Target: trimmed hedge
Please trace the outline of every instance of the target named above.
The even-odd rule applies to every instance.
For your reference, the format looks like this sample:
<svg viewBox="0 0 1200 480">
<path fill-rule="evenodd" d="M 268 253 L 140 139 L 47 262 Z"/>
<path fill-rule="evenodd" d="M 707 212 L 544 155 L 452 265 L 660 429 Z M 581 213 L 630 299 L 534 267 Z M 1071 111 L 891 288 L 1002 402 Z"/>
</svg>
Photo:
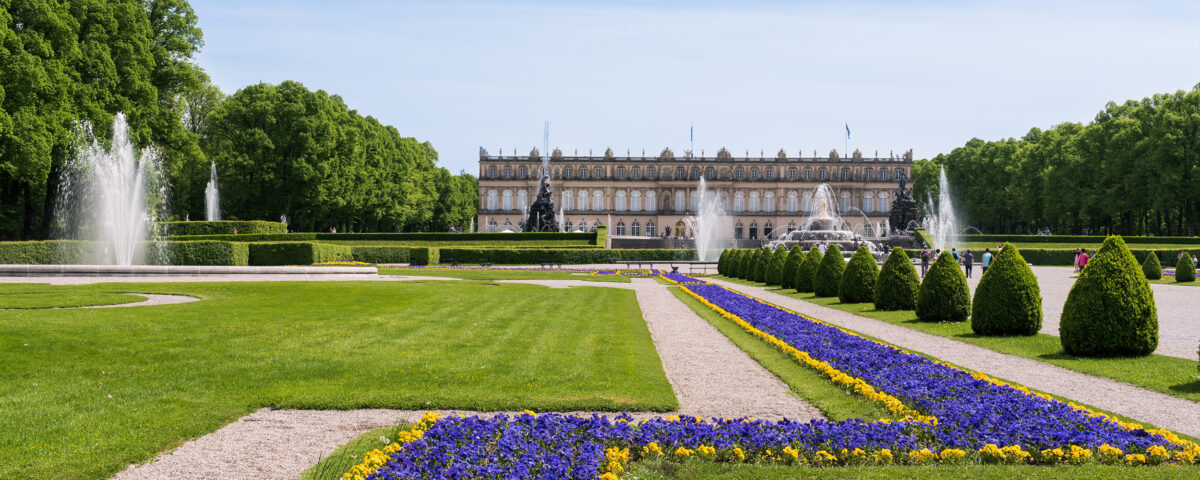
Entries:
<svg viewBox="0 0 1200 480">
<path fill-rule="evenodd" d="M 396 263 L 409 263 L 410 259 L 410 247 L 400 246 L 350 246 L 353 260 L 375 264 Z"/>
<path fill-rule="evenodd" d="M 306 242 L 292 242 L 290 243 L 249 243 L 249 264 L 257 266 L 300 265 L 309 265 L 317 263 L 353 259 L 351 247 L 345 246 Z"/>
<path fill-rule="evenodd" d="M 841 278 L 846 266 L 845 260 L 836 244 L 830 244 L 814 274 L 813 281 L 813 290 L 816 297 L 833 297 L 838 296 L 841 282 Z"/>
<path fill-rule="evenodd" d="M 765 283 L 768 285 L 781 285 L 784 267 L 788 254 L 787 250 L 783 247 L 779 245 L 773 252 L 769 254 L 769 262 L 767 266 Z"/>
<path fill-rule="evenodd" d="M 943 252 L 929 269 L 921 285 L 918 295 L 916 313 L 919 320 L 927 322 L 960 322 L 966 320 L 971 309 L 971 299 L 965 275 L 950 252 Z"/>
<path fill-rule="evenodd" d="M 245 266 L 249 264 L 249 244 L 245 243 L 214 241 L 188 241 L 186 242 L 168 242 L 164 251 L 167 257 L 165 262 L 157 261 L 156 249 L 149 248 L 150 263 L 176 265 L 225 266 Z"/>
<path fill-rule="evenodd" d="M 1037 279 L 1015 245 L 1007 244 L 997 254 L 980 280 L 976 290 L 971 312 L 971 328 L 977 335 L 1023 335 L 1028 336 L 1037 334 L 1042 324 L 1042 299 Z"/>
<path fill-rule="evenodd" d="M 1191 255 L 1185 252 L 1181 256 L 1177 264 L 1175 272 L 1175 282 L 1192 282 L 1196 280 L 1196 270 Z"/>
<path fill-rule="evenodd" d="M 959 235 L 960 242 L 1031 243 L 1057 243 L 1080 244 L 1100 243 L 1105 241 L 1105 237 L 1101 235 L 1084 236 L 1080 235 L 1004 235 L 982 234 Z M 1131 236 L 1123 238 L 1127 244 L 1195 244 L 1200 245 L 1200 237 L 1144 236 Z"/>
<path fill-rule="evenodd" d="M 233 234 L 233 229 L 237 229 L 238 235 L 251 234 L 288 234 L 286 225 L 278 222 L 262 221 L 171 221 L 158 223 L 165 228 L 168 235 L 177 236 L 206 235 L 224 235 Z"/>
<path fill-rule="evenodd" d="M 884 263 L 876 281 L 873 301 L 877 310 L 889 311 L 894 310 L 915 310 L 920 286 L 920 280 L 916 270 L 904 249 L 900 247 L 894 247 Z"/>
<path fill-rule="evenodd" d="M 585 242 L 589 245 L 603 247 L 603 233 L 599 230 L 594 233 L 554 233 L 548 232 L 502 233 L 489 232 L 477 233 L 335 233 L 301 232 L 290 233 L 276 232 L 266 232 L 250 234 L 239 229 L 239 233 L 233 236 L 230 231 L 211 234 L 179 235 L 172 233 L 166 239 L 173 240 L 217 240 L 240 241 L 295 241 L 318 240 L 357 241 L 434 241 L 445 242 L 468 241 L 564 241 Z"/>
<path fill-rule="evenodd" d="M 798 265 L 793 284 L 797 292 L 805 293 L 814 291 L 814 287 L 813 289 L 815 273 L 824 259 L 818 248 L 814 246 L 805 255 L 806 259 Z"/>
<path fill-rule="evenodd" d="M 1162 278 L 1162 269 L 1161 264 L 1157 255 L 1146 255 L 1145 260 L 1142 264 L 1142 269 L 1143 273 L 1148 280 L 1157 280 Z"/>
<path fill-rule="evenodd" d="M 438 247 L 412 247 L 409 252 L 411 265 L 434 265 L 440 262 L 440 253 Z"/>
<path fill-rule="evenodd" d="M 841 276 L 838 294 L 839 300 L 843 303 L 860 303 L 872 301 L 878 274 L 878 269 L 874 258 L 866 246 L 860 246 L 850 260 Z"/>
<path fill-rule="evenodd" d="M 795 279 L 797 270 L 800 265 L 805 259 L 805 253 L 802 247 L 796 245 L 789 251 L 785 261 L 784 267 L 781 273 L 781 287 L 787 289 L 795 289 Z"/>
<path fill-rule="evenodd" d="M 1143 356 L 1151 354 L 1158 346 L 1158 327 L 1156 307 L 1150 286 L 1133 255 L 1119 235 L 1106 238 L 1102 247 L 1082 271 L 1070 291 L 1061 315 L 1059 333 L 1063 349 L 1070 355 L 1092 357 L 1128 356 Z"/>
<path fill-rule="evenodd" d="M 47 241 L 32 241 L 0 242 L 0 264 L 82 264 L 95 263 L 96 261 L 89 258 L 92 252 L 91 242 L 68 240 L 49 240 Z"/>
<path fill-rule="evenodd" d="M 584 264 L 607 263 L 611 260 L 651 260 L 662 261 L 695 259 L 695 251 L 690 249 L 557 249 L 553 248 L 539 249 L 529 248 L 451 247 L 411 247 L 410 252 L 410 262 L 414 264 L 435 264 L 447 259 L 456 259 L 461 263 L 476 263 L 480 259 L 485 259 L 494 264 L 537 264 L 545 259 L 563 264 Z M 422 257 L 421 248 L 437 253 L 437 258 Z M 417 263 L 424 260 L 431 263 Z"/>
<path fill-rule="evenodd" d="M 195 241 L 193 242 L 166 242 L 162 253 L 151 244 L 146 247 L 147 264 L 194 265 L 214 265 L 243 266 L 248 264 L 248 244 L 216 241 Z M 99 258 L 93 258 L 93 242 L 69 240 L 51 240 L 46 241 L 0 242 L 0 264 L 88 264 L 103 263 Z"/>
</svg>

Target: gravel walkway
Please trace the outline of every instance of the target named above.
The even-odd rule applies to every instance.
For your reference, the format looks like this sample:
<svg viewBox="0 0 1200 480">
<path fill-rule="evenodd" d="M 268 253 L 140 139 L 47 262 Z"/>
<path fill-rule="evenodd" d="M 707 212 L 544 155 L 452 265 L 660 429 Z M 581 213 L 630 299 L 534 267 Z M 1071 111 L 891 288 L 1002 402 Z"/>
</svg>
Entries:
<svg viewBox="0 0 1200 480">
<path fill-rule="evenodd" d="M 679 413 L 703 417 L 729 417 L 786 418 L 803 421 L 824 418 L 815 407 L 792 394 L 788 386 L 760 365 L 668 291 L 667 287 L 651 279 L 635 279 L 629 284 L 575 280 L 509 281 L 504 282 L 545 285 L 551 288 L 589 287 L 630 289 L 634 291 L 666 373 L 680 405 Z M 113 480 L 240 479 L 294 479 L 343 444 L 372 429 L 418 420 L 424 412 L 378 409 L 342 411 L 277 410 L 263 409 L 227 425 L 217 431 L 189 442 L 149 463 L 133 466 L 116 476 Z M 665 414 L 633 414 L 637 418 L 657 417 Z"/>
<path fill-rule="evenodd" d="M 848 313 L 779 294 L 762 287 L 741 285 L 714 278 L 713 282 L 847 329 L 880 339 L 903 348 L 927 354 L 962 367 L 975 370 L 1034 389 L 1066 398 L 1104 410 L 1194 437 L 1200 436 L 1200 403 L 1152 391 L 1124 383 L 1083 374 L 1045 363 L 1005 354 L 950 339 L 921 332 L 901 326 Z"/>
</svg>

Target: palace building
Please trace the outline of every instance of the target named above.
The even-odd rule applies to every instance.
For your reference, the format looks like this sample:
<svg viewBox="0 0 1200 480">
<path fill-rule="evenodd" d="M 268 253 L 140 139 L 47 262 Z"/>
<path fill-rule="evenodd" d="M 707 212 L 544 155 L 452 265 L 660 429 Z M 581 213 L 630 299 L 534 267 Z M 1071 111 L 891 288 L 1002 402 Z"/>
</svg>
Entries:
<svg viewBox="0 0 1200 480">
<path fill-rule="evenodd" d="M 610 148 L 601 156 L 565 155 L 555 148 L 549 160 L 554 207 L 563 213 L 559 220 L 568 231 L 592 230 L 607 224 L 609 237 L 691 237 L 685 220 L 699 209 L 698 181 L 703 177 L 708 190 L 719 195 L 733 225 L 728 237 L 740 239 L 773 239 L 803 226 L 813 203 L 813 190 L 823 182 L 830 185 L 846 228 L 869 238 L 886 236 L 890 201 L 899 178 L 911 178 L 912 150 L 896 155 L 865 157 L 857 149 L 850 157 L 841 157 L 835 149 L 824 157 L 789 156 L 783 149 L 773 156 L 735 157 L 723 148 L 713 156 L 684 154 L 678 158 L 668 147 L 657 156 L 616 155 Z M 478 231 L 520 231 L 529 205 L 537 195 L 543 164 L 537 148 L 526 155 L 491 155 L 481 147 L 479 157 L 479 188 Z"/>
</svg>

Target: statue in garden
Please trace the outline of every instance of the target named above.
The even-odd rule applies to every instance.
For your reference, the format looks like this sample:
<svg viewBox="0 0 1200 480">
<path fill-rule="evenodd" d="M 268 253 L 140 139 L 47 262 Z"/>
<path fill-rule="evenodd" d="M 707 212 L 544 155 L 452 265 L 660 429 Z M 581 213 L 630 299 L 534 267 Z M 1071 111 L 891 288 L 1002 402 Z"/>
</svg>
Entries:
<svg viewBox="0 0 1200 480">
<path fill-rule="evenodd" d="M 536 198 L 532 205 L 529 207 L 528 216 L 524 224 L 524 231 L 529 232 L 558 232 L 560 229 L 556 216 L 552 198 L 552 191 L 550 185 L 550 178 L 548 174 L 542 176 L 539 185 L 539 190 Z"/>
<path fill-rule="evenodd" d="M 891 208 L 889 221 L 893 229 L 897 231 L 905 231 L 911 234 L 910 224 L 919 223 L 917 205 L 912 196 L 912 191 L 906 187 L 906 176 L 899 176 L 899 186 L 894 195 L 894 200 Z"/>
</svg>

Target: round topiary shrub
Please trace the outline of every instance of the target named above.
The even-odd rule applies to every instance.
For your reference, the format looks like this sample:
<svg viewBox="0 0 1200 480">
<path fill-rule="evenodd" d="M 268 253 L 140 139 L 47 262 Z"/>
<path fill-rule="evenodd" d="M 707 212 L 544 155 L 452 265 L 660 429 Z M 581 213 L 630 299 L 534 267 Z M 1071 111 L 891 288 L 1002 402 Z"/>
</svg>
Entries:
<svg viewBox="0 0 1200 480">
<path fill-rule="evenodd" d="M 769 262 L 767 268 L 765 283 L 769 285 L 780 285 L 782 281 L 782 276 L 788 253 L 784 247 L 778 246 L 773 253 L 769 253 Z"/>
<path fill-rule="evenodd" d="M 971 308 L 970 295 L 965 275 L 949 252 L 943 252 L 929 269 L 919 290 L 916 308 L 916 313 L 919 320 L 927 322 L 960 322 L 966 320 Z"/>
<path fill-rule="evenodd" d="M 806 258 L 805 253 L 799 245 L 796 245 L 788 252 L 783 269 L 781 273 L 780 284 L 782 288 L 794 289 L 796 273 L 799 266 Z"/>
<path fill-rule="evenodd" d="M 1196 280 L 1196 270 L 1191 255 L 1185 252 L 1184 252 L 1178 261 L 1175 273 L 1175 282 L 1192 282 Z"/>
<path fill-rule="evenodd" d="M 837 296 L 841 281 L 841 276 L 845 269 L 846 263 L 837 245 L 831 244 L 824 255 L 813 277 L 813 290 L 817 297 L 832 297 Z"/>
<path fill-rule="evenodd" d="M 1070 290 L 1060 321 L 1060 340 L 1066 353 L 1077 356 L 1099 357 L 1110 356 L 1143 356 L 1152 353 L 1158 346 L 1158 328 L 1156 308 L 1149 284 L 1122 238 L 1111 235 L 1081 273 Z"/>
<path fill-rule="evenodd" d="M 1042 322 L 1042 299 L 1037 279 L 1015 245 L 1008 244 L 998 252 L 987 271 L 982 277 L 976 289 L 971 312 L 971 328 L 977 335 L 1036 335 L 1040 329 Z"/>
<path fill-rule="evenodd" d="M 842 303 L 860 303 L 872 301 L 878 274 L 878 270 L 875 259 L 866 246 L 860 246 L 847 264 L 840 281 L 838 297 Z"/>
<path fill-rule="evenodd" d="M 813 292 L 813 281 L 816 271 L 823 260 L 823 256 L 817 247 L 811 247 L 805 256 L 805 260 L 798 265 L 796 275 L 793 282 L 793 287 L 799 292 Z"/>
<path fill-rule="evenodd" d="M 1146 278 L 1150 280 L 1156 280 L 1161 279 L 1162 273 L 1162 269 L 1161 264 L 1156 253 L 1152 251 L 1150 251 L 1142 265 L 1142 271 Z"/>
<path fill-rule="evenodd" d="M 915 310 L 920 284 L 920 279 L 906 251 L 901 247 L 894 247 L 884 263 L 876 281 L 874 293 L 874 302 L 876 310 Z"/>
</svg>

